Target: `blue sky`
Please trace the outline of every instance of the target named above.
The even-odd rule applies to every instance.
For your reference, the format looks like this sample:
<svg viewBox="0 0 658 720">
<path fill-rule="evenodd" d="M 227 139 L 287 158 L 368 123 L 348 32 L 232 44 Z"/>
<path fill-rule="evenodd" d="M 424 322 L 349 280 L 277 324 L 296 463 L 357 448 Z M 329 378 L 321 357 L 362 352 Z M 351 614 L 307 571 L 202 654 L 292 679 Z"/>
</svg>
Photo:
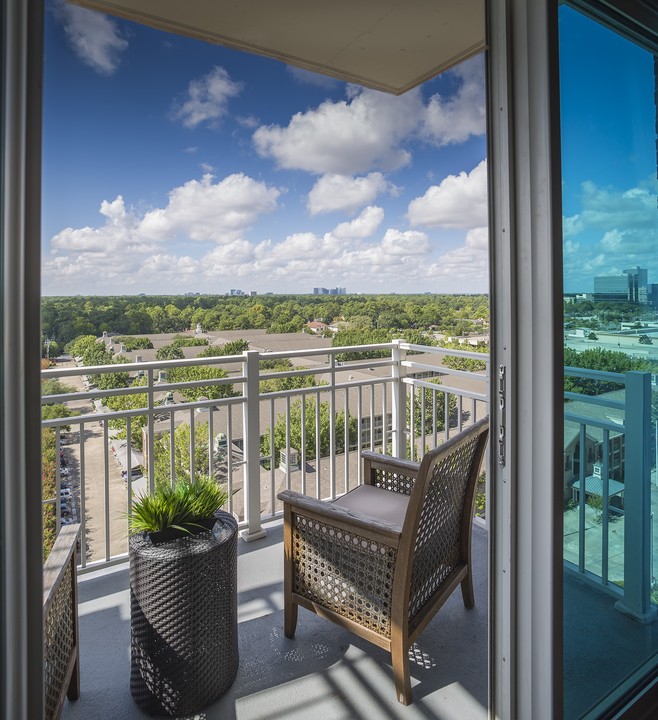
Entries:
<svg viewBox="0 0 658 720">
<path fill-rule="evenodd" d="M 656 179 L 656 109 L 654 101 L 655 78 L 653 56 L 647 51 L 563 5 L 560 9 L 563 202 L 564 250 L 564 283 L 566 292 L 593 292 L 593 277 L 600 275 L 620 274 L 626 268 L 637 266 L 648 268 L 649 283 L 658 283 L 658 185 Z"/>
<path fill-rule="evenodd" d="M 398 98 L 284 66 L 279 62 L 168 34 L 58 2 L 47 2 L 44 107 L 42 256 L 44 295 L 204 292 L 223 293 L 232 288 L 260 292 L 312 292 L 313 286 L 346 287 L 349 292 L 487 292 L 486 154 L 483 56 L 477 57 Z"/>
</svg>

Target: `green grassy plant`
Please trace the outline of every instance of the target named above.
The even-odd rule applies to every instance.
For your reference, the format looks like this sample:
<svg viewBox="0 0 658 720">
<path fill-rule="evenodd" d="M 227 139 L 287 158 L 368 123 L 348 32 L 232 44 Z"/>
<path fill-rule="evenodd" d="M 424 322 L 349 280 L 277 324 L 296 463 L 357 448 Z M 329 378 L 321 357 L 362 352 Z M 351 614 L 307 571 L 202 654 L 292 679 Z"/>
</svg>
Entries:
<svg viewBox="0 0 658 720">
<path fill-rule="evenodd" d="M 192 483 L 181 480 L 174 487 L 166 486 L 157 487 L 154 493 L 136 496 L 129 514 L 129 534 L 157 532 L 169 528 L 173 528 L 189 532 L 203 520 L 211 518 L 218 509 L 226 502 L 228 495 L 225 490 L 210 478 L 206 477 L 198 479 Z"/>
</svg>

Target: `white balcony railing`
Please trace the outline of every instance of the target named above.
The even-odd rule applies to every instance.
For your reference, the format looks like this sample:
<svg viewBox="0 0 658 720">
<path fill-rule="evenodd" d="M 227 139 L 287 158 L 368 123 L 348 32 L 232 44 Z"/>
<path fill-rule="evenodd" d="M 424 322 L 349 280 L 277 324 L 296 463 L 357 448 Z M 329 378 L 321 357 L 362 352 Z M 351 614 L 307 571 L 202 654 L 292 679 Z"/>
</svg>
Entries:
<svg viewBox="0 0 658 720">
<path fill-rule="evenodd" d="M 92 367 L 62 367 L 43 371 L 43 376 L 77 384 L 77 392 L 43 397 L 43 403 L 62 403 L 81 412 L 78 416 L 45 420 L 42 427 L 54 431 L 55 466 L 54 496 L 44 500 L 45 512 L 53 513 L 55 526 L 76 520 L 81 523 L 81 571 L 127 559 L 127 515 L 135 492 L 148 492 L 160 481 L 173 482 L 177 476 L 211 475 L 226 485 L 230 495 L 227 509 L 236 515 L 246 540 L 262 536 L 264 523 L 282 514 L 276 495 L 282 488 L 292 488 L 319 498 L 333 498 L 361 482 L 361 452 L 366 448 L 414 458 L 487 413 L 488 372 L 466 372 L 442 366 L 440 357 L 448 355 L 489 362 L 486 354 L 419 346 L 397 341 L 378 345 L 268 353 L 248 351 L 239 356 L 202 358 Z M 196 366 L 223 369 L 227 377 L 174 383 L 164 377 L 172 368 Z M 94 376 L 121 371 L 141 377 L 144 384 L 99 391 L 88 383 Z M 297 367 L 283 372 L 262 370 L 263 361 L 293 360 Z M 109 411 L 103 401 L 124 396 L 133 398 L 127 409 Z M 345 353 L 376 353 L 387 357 L 341 362 Z M 301 387 L 273 390 L 262 382 L 290 379 Z M 196 387 L 202 393 L 224 396 L 179 402 L 181 392 L 192 396 Z"/>
</svg>

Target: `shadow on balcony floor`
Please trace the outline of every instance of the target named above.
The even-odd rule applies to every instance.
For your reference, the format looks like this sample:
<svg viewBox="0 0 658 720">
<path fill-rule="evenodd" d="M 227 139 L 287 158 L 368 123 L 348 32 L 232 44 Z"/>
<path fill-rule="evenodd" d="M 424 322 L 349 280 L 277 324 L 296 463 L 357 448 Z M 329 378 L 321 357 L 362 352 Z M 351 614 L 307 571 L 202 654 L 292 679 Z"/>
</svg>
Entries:
<svg viewBox="0 0 658 720">
<path fill-rule="evenodd" d="M 396 701 L 389 655 L 336 626 L 300 609 L 296 638 L 290 641 L 283 636 L 282 525 L 269 525 L 267 539 L 249 544 L 240 541 L 238 567 L 240 668 L 235 682 L 227 694 L 196 717 L 200 720 L 244 720 L 308 718 L 310 713 L 315 720 L 377 720 L 387 718 L 423 718 L 437 720 L 485 720 L 487 711 L 487 533 L 475 527 L 473 542 L 476 608 L 466 611 L 457 590 L 430 624 L 415 647 L 411 668 L 414 704 L 406 708 Z M 81 696 L 77 702 L 66 704 L 63 716 L 66 720 L 147 717 L 133 704 L 129 688 L 130 664 L 130 617 L 127 566 L 80 580 Z"/>
</svg>

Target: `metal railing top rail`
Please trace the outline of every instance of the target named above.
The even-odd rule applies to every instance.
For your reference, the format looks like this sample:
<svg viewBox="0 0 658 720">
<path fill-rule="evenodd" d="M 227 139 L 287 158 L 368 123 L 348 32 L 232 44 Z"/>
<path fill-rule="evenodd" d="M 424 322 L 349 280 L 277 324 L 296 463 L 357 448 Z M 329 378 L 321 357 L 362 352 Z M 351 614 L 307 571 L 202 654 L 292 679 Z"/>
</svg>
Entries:
<svg viewBox="0 0 658 720">
<path fill-rule="evenodd" d="M 155 415 L 172 412 L 180 412 L 194 410 L 199 408 L 245 404 L 247 400 L 243 395 L 211 400 L 200 400 L 184 403 L 178 403 L 166 405 L 159 405 L 149 408 L 148 406 L 126 410 L 89 413 L 61 418 L 42 420 L 41 424 L 43 428 L 75 425 L 91 422 L 97 422 L 107 419 L 114 420 L 145 415 Z"/>
<path fill-rule="evenodd" d="M 455 388 L 442 384 L 432 383 L 434 382 L 416 378 L 405 377 L 401 380 L 404 384 L 428 389 L 440 393 L 444 393 L 458 395 L 467 398 L 486 402 L 488 398 L 487 393 L 480 393 L 459 388 Z M 486 381 L 486 377 L 482 377 L 482 381 Z"/>
<path fill-rule="evenodd" d="M 473 358 L 488 362 L 488 355 L 432 346 L 415 345 L 401 342 L 392 342 L 369 345 L 361 345 L 303 350 L 268 352 L 259 352 L 259 360 L 320 355 L 328 355 L 330 360 L 327 364 L 306 368 L 295 368 L 287 371 L 261 372 L 258 378 L 262 380 L 308 375 L 330 374 L 344 367 L 352 371 L 373 369 L 377 367 L 390 367 L 394 364 L 392 358 L 377 358 L 355 361 L 335 361 L 335 356 L 349 352 L 369 352 L 375 350 L 391 350 L 397 347 L 428 353 Z M 107 373 L 128 372 L 146 372 L 149 377 L 157 371 L 171 368 L 244 364 L 247 353 L 239 355 L 210 357 L 90 366 L 80 366 L 65 368 L 50 368 L 42 371 L 42 379 L 95 375 Z M 42 396 L 42 403 L 62 403 L 74 400 L 91 399 L 144 393 L 156 386 L 159 393 L 184 388 L 245 383 L 246 375 L 227 375 L 227 377 L 175 382 L 154 381 L 145 385 L 133 385 L 122 388 L 100 389 L 87 389 L 72 393 Z M 451 368 L 426 365 L 408 359 L 402 362 L 405 367 L 468 377 L 478 376 L 475 372 L 455 370 Z"/>
<path fill-rule="evenodd" d="M 480 377 L 483 381 L 487 381 L 487 376 L 486 372 L 479 371 L 459 370 L 442 366 L 429 365 L 406 360 L 401 362 L 403 367 L 434 372 L 446 375 L 458 376 L 476 379 Z"/>
<path fill-rule="evenodd" d="M 564 366 L 564 374 L 568 376 L 574 376 L 602 381 L 614 382 L 621 384 L 625 384 L 625 378 L 624 374 L 569 366 Z"/>
<path fill-rule="evenodd" d="M 127 387 L 107 389 L 91 389 L 72 393 L 55 395 L 44 395 L 41 399 L 41 404 L 61 403 L 74 400 L 91 399 L 129 395 L 146 394 L 149 390 L 161 393 L 177 390 L 183 388 L 202 387 L 220 385 L 231 385 L 246 382 L 245 376 L 230 376 L 225 378 L 212 378 L 190 381 L 168 382 L 157 381 L 141 385 L 132 385 Z"/>
<path fill-rule="evenodd" d="M 594 396 L 566 391 L 564 393 L 565 399 L 572 400 L 598 406 L 608 407 L 614 409 L 625 410 L 625 402 L 614 400 L 610 398 L 603 398 L 599 396 Z"/>
<path fill-rule="evenodd" d="M 244 360 L 243 354 L 228 356 L 213 356 L 182 359 L 149 361 L 92 366 L 83 365 L 65 368 L 50 368 L 42 370 L 42 377 L 46 378 L 82 375 L 90 375 L 102 373 L 131 372 L 164 369 L 176 367 L 206 365 L 231 364 L 241 364 Z M 265 355 L 273 355 L 272 352 Z"/>
<path fill-rule="evenodd" d="M 606 420 L 580 415 L 574 413 L 564 412 L 564 419 L 570 421 L 577 423 L 584 426 L 590 426 L 605 430 L 613 431 L 621 434 L 625 432 L 625 424 L 616 422 L 613 420 Z"/>
<path fill-rule="evenodd" d="M 290 397 L 304 395 L 318 395 L 324 393 L 330 393 L 336 390 L 385 385 L 393 383 L 393 378 L 386 376 L 363 380 L 354 380 L 342 382 L 337 382 L 330 385 L 316 385 L 308 387 L 274 391 L 258 394 L 261 400 L 265 400 Z M 441 387 L 434 385 L 435 389 Z"/>
<path fill-rule="evenodd" d="M 83 365 L 64 368 L 49 368 L 41 371 L 43 379 L 118 372 L 133 372 L 164 369 L 177 367 L 232 364 L 240 364 L 244 362 L 246 353 L 238 355 L 226 356 L 213 356 L 182 359 L 146 361 L 92 366 Z M 404 341 L 394 341 L 385 343 L 279 351 L 257 351 L 261 360 L 272 360 L 296 357 L 308 357 L 325 355 L 334 356 L 345 353 L 359 353 L 398 348 L 424 353 L 430 353 L 477 359 L 488 362 L 489 358 L 488 354 L 435 346 L 411 344 Z M 369 360 L 359 361 L 358 365 L 349 361 L 352 369 L 364 369 L 376 366 L 390 366 L 393 361 L 389 358 L 373 358 Z"/>
<path fill-rule="evenodd" d="M 380 343 L 363 345 L 344 346 L 302 349 L 298 350 L 272 351 L 264 352 L 260 352 L 261 359 L 272 359 L 296 357 L 309 357 L 317 355 L 332 355 L 348 352 L 364 352 L 378 350 L 390 350 L 398 346 L 395 342 Z"/>
<path fill-rule="evenodd" d="M 408 343 L 405 341 L 399 341 L 399 347 L 408 351 L 431 352 L 472 359 L 481 360 L 488 363 L 490 354 L 473 351 L 467 351 L 439 346 L 427 346 Z"/>
</svg>

